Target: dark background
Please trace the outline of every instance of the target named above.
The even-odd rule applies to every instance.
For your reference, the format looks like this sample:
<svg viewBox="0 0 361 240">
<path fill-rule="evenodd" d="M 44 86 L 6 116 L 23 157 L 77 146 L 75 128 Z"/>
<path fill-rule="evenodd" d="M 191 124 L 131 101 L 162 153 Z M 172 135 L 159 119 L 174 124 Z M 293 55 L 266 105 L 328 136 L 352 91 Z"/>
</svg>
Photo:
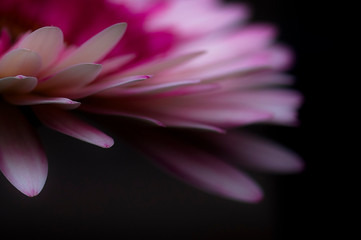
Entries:
<svg viewBox="0 0 361 240">
<path fill-rule="evenodd" d="M 332 59 L 333 43 L 331 31 L 336 25 L 332 22 L 333 10 L 330 5 L 319 3 L 310 5 L 304 1 L 270 0 L 251 0 L 247 1 L 253 9 L 253 21 L 272 22 L 278 25 L 281 31 L 279 39 L 294 48 L 298 59 L 290 72 L 298 78 L 296 86 L 305 96 L 305 103 L 300 111 L 301 126 L 297 129 L 277 127 L 262 131 L 300 154 L 306 163 L 306 170 L 300 174 L 283 176 L 265 175 L 253 175 L 265 189 L 265 199 L 257 205 L 235 202 L 204 193 L 170 177 L 118 140 L 112 149 L 104 150 L 45 129 L 40 129 L 49 158 L 49 174 L 47 182 L 41 194 L 33 199 L 23 195 L 10 185 L 4 177 L 0 177 L 0 214 L 1 218 L 0 229 L 3 234 L 9 233 L 13 236 L 36 236 L 40 237 L 67 236 L 113 236 L 132 239 L 149 237 L 191 239 L 301 239 L 320 234 L 323 230 L 320 225 L 328 211 L 325 204 L 328 200 L 325 195 L 330 185 L 336 186 L 334 180 L 328 178 L 329 174 L 328 170 L 332 163 L 322 152 L 329 150 L 321 146 L 323 133 L 330 124 L 324 121 L 328 105 L 324 93 L 334 77 L 329 71 L 336 66 Z"/>
</svg>

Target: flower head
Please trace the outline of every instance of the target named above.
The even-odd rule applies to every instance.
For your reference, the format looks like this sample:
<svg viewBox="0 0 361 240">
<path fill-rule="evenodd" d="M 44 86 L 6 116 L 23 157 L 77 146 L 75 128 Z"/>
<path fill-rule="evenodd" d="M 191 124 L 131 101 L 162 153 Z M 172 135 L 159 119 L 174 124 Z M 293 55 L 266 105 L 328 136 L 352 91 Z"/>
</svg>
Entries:
<svg viewBox="0 0 361 240">
<path fill-rule="evenodd" d="M 301 102 L 301 96 L 296 92 L 279 86 L 290 85 L 293 78 L 281 72 L 288 68 L 292 60 L 292 54 L 287 47 L 274 43 L 276 28 L 267 24 L 244 24 L 249 14 L 248 8 L 242 5 L 224 6 L 217 0 L 177 1 L 156 0 L 152 1 L 108 1 L 94 0 L 89 6 L 88 1 L 76 0 L 71 11 L 67 11 L 68 1 L 49 1 L 37 0 L 35 5 L 47 14 L 36 15 L 34 5 L 28 8 L 14 8 L 17 1 L 3 1 L 0 9 L 6 13 L 0 17 L 3 28 L 0 37 L 0 168 L 9 181 L 22 192 L 30 196 L 38 194 L 44 185 L 47 173 L 46 157 L 41 149 L 39 140 L 21 111 L 22 106 L 29 106 L 41 123 L 57 131 L 105 148 L 113 145 L 112 138 L 86 123 L 75 115 L 80 112 L 136 119 L 132 122 L 116 118 L 121 123 L 111 127 L 114 133 L 118 133 L 153 159 L 165 169 L 182 179 L 204 190 L 233 199 L 251 202 L 259 201 L 262 197 L 262 191 L 255 182 L 236 166 L 275 172 L 292 172 L 302 170 L 302 163 L 296 155 L 280 147 L 254 136 L 235 132 L 235 128 L 257 123 L 292 125 L 297 123 L 296 111 Z M 8 17 L 9 12 L 29 20 L 31 28 Z M 78 16 L 86 4 L 87 14 L 94 16 L 90 24 Z M 58 27 L 42 27 L 30 32 L 26 31 L 38 26 L 53 25 Z M 30 2 L 24 0 L 24 7 Z"/>
</svg>

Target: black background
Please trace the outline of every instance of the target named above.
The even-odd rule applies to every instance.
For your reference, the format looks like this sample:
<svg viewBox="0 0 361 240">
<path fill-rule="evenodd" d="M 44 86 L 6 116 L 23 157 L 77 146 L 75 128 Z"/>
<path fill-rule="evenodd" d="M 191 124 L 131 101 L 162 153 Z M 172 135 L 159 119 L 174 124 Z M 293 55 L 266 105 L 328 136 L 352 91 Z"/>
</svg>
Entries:
<svg viewBox="0 0 361 240">
<path fill-rule="evenodd" d="M 277 24 L 281 30 L 279 39 L 295 49 L 297 60 L 290 72 L 298 78 L 296 86 L 305 96 L 305 103 L 300 111 L 301 126 L 297 128 L 275 128 L 264 132 L 299 153 L 306 163 L 306 170 L 301 174 L 282 176 L 253 175 L 264 188 L 266 197 L 261 203 L 255 205 L 231 201 L 204 193 L 178 181 L 164 173 L 134 151 L 127 148 L 120 139 L 112 149 L 104 150 L 45 129 L 40 129 L 49 158 L 49 174 L 47 182 L 41 194 L 33 199 L 24 196 L 11 186 L 4 177 L 0 177 L 0 214 L 1 218 L 0 229 L 3 234 L 9 233 L 13 236 L 42 236 L 46 237 L 61 236 L 113 236 L 132 239 L 149 237 L 191 239 L 299 239 L 320 234 L 323 230 L 320 226 L 327 211 L 326 206 L 328 185 L 335 183 L 327 178 L 328 169 L 332 163 L 322 152 L 327 150 L 320 144 L 323 140 L 323 134 L 329 123 L 325 122 L 327 103 L 324 93 L 326 84 L 332 84 L 334 76 L 328 73 L 335 67 L 332 55 L 334 45 L 331 30 L 335 28 L 335 22 L 330 22 L 333 11 L 330 6 L 319 3 L 310 5 L 302 1 L 272 0 L 253 0 L 248 2 L 253 9 L 252 21 L 271 22 Z"/>
</svg>

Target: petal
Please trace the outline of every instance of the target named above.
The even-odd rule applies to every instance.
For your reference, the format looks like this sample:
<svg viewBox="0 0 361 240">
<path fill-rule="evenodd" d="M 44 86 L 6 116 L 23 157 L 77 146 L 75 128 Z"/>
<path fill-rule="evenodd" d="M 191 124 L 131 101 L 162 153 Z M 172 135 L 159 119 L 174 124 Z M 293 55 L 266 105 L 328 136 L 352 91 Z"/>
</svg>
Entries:
<svg viewBox="0 0 361 240">
<path fill-rule="evenodd" d="M 252 89 L 259 88 L 263 88 L 275 86 L 290 85 L 294 83 L 294 77 L 284 74 L 265 71 L 266 72 L 262 72 L 251 74 L 248 76 L 226 80 L 217 83 L 222 85 L 223 90 L 234 91 L 244 90 L 254 88 Z"/>
<path fill-rule="evenodd" d="M 36 86 L 38 82 L 37 78 L 32 77 L 28 77 L 20 75 L 19 76 L 2 78 L 0 80 L 0 92 L 9 93 L 26 93 L 32 91 Z"/>
<path fill-rule="evenodd" d="M 195 51 L 193 52 L 174 57 L 167 58 L 156 61 L 153 61 L 147 64 L 143 64 L 138 67 L 133 68 L 121 74 L 128 76 L 129 75 L 154 74 L 174 67 L 185 63 L 194 59 L 206 53 L 205 51 Z"/>
<path fill-rule="evenodd" d="M 219 90 L 220 86 L 219 84 L 198 84 L 196 85 L 192 85 L 170 90 L 170 91 L 158 93 L 156 96 L 159 97 L 175 97 L 191 95 L 197 94 L 204 93 L 216 90 Z"/>
<path fill-rule="evenodd" d="M 42 123 L 48 127 L 52 129 L 73 137 L 95 145 L 105 148 L 111 147 L 114 143 L 113 139 L 107 135 L 95 128 L 89 125 L 73 115 L 66 111 L 54 108 L 41 106 L 42 107 L 38 106 L 33 108 L 34 112 Z"/>
<path fill-rule="evenodd" d="M 276 34 L 276 29 L 272 26 L 262 24 L 255 24 L 244 27 L 237 31 L 233 31 L 225 33 L 212 37 L 195 39 L 195 40 L 179 46 L 173 54 L 180 54 L 183 52 L 187 52 L 202 49 L 207 49 L 207 55 L 202 56 L 193 61 L 191 66 L 183 66 L 186 68 L 192 67 L 193 68 L 203 68 L 207 66 L 211 67 L 218 66 L 223 63 L 228 63 L 237 59 L 243 58 L 251 54 L 267 47 L 272 43 Z"/>
<path fill-rule="evenodd" d="M 184 122 L 190 122 L 209 125 L 219 128 L 229 128 L 249 124 L 268 121 L 273 118 L 272 113 L 266 110 L 254 108 L 226 102 L 221 102 L 217 101 L 217 95 L 211 95 L 207 96 L 202 96 L 202 100 L 197 96 L 190 96 L 187 98 L 174 98 L 172 99 L 168 98 L 154 99 L 153 101 L 141 102 L 134 102 L 134 106 L 128 111 L 137 111 L 147 113 L 147 115 L 160 120 L 166 124 L 168 119 L 178 119 Z"/>
<path fill-rule="evenodd" d="M 237 5 L 233 4 L 225 7 L 220 7 L 217 1 L 186 1 L 166 1 L 168 5 L 165 11 L 159 11 L 160 15 L 156 14 L 147 21 L 147 27 L 153 30 L 153 29 L 166 28 L 170 26 L 177 31 L 187 36 L 194 36 L 206 34 L 210 34 L 220 29 L 225 29 L 235 23 L 246 20 L 249 15 L 249 11 L 246 6 L 238 4 Z M 182 18 L 182 21 L 178 20 Z"/>
<path fill-rule="evenodd" d="M 55 97 L 47 97 L 35 95 L 3 95 L 4 99 L 10 103 L 14 104 L 15 105 L 35 105 L 52 104 L 64 109 L 74 109 L 80 106 L 80 102 L 77 102 L 67 98 Z"/>
<path fill-rule="evenodd" d="M 228 133 L 222 136 L 216 135 L 206 135 L 207 139 L 215 143 L 217 147 L 221 149 L 221 152 L 227 153 L 227 155 L 231 156 L 232 160 L 242 166 L 252 169 L 260 171 L 280 173 L 288 173 L 299 172 L 303 170 L 304 164 L 299 156 L 287 149 L 273 142 L 252 135 L 240 132 L 242 133 Z"/>
<path fill-rule="evenodd" d="M 244 68 L 258 68 L 256 67 L 271 69 L 281 71 L 286 70 L 292 65 L 293 61 L 293 53 L 288 47 L 279 45 L 275 45 L 268 48 L 257 52 L 245 59 L 245 60 L 242 64 Z"/>
<path fill-rule="evenodd" d="M 225 106 L 204 107 L 205 108 L 193 107 L 191 105 L 178 108 L 174 108 L 173 110 L 167 109 L 164 114 L 168 114 L 171 116 L 178 116 L 181 120 L 182 118 L 192 120 L 196 122 L 203 123 L 222 128 L 227 128 L 245 125 L 255 123 L 267 121 L 273 118 L 271 113 L 264 111 L 243 107 L 244 108 L 239 107 Z"/>
<path fill-rule="evenodd" d="M 29 49 L 39 54 L 42 60 L 42 69 L 48 67 L 58 56 L 63 47 L 63 33 L 59 28 L 55 27 L 45 27 L 38 29 L 33 32 L 21 40 L 18 47 L 23 48 Z"/>
<path fill-rule="evenodd" d="M 204 123 L 201 123 L 194 120 L 178 118 L 169 116 L 163 116 L 162 115 L 161 120 L 166 126 L 178 128 L 185 128 L 201 130 L 206 131 L 221 133 L 225 133 L 225 130 L 219 127 L 216 127 L 216 126 Z"/>
<path fill-rule="evenodd" d="M 118 57 L 110 58 L 112 59 L 107 59 L 102 62 L 102 70 L 101 74 L 102 76 L 110 73 L 120 68 L 131 61 L 132 60 L 136 57 L 135 54 L 130 54 L 126 55 L 123 55 Z"/>
<path fill-rule="evenodd" d="M 24 117 L 17 109 L 0 102 L 0 127 L 0 169 L 8 180 L 21 192 L 30 197 L 35 196 L 41 191 L 45 183 L 47 177 L 48 167 L 46 157 L 41 147 L 40 143 L 33 130 Z"/>
<path fill-rule="evenodd" d="M 257 184 L 244 173 L 232 166 L 190 144 L 175 139 L 169 134 L 158 133 L 155 131 L 150 132 L 142 131 L 148 135 L 136 136 L 139 138 L 132 138 L 132 142 L 156 163 L 166 170 L 182 180 L 205 191 L 235 200 L 250 202 L 257 202 L 261 200 L 263 196 L 262 191 Z"/>
<path fill-rule="evenodd" d="M 126 117 L 137 119 L 148 123 L 157 125 L 158 126 L 165 126 L 163 123 L 156 119 L 155 119 L 145 116 L 131 113 L 119 111 L 118 110 L 103 106 L 98 106 L 91 104 L 89 105 L 85 104 L 81 106 L 81 110 L 88 112 L 97 114 L 108 115 Z"/>
<path fill-rule="evenodd" d="M 162 83 L 151 85 L 142 86 L 130 88 L 116 89 L 118 90 L 114 92 L 110 92 L 108 91 L 101 95 L 107 96 L 111 95 L 120 96 L 125 96 L 129 95 L 133 96 L 135 95 L 152 94 L 169 91 L 175 89 L 186 86 L 193 85 L 201 82 L 199 81 L 201 80 L 184 80 L 180 81 L 177 81 Z"/>
<path fill-rule="evenodd" d="M 5 54 L 0 60 L 0 77 L 7 77 L 19 75 L 31 76 L 35 76 L 40 70 L 41 66 L 41 59 L 39 55 L 35 52 L 27 49 L 15 49 Z"/>
<path fill-rule="evenodd" d="M 60 62 L 58 63 L 56 68 L 52 69 L 51 72 L 53 73 L 60 70 L 75 64 L 85 63 L 96 62 L 100 60 L 111 51 L 122 37 L 126 29 L 126 23 L 118 23 L 107 28 L 90 39 L 83 44 Z"/>
<path fill-rule="evenodd" d="M 271 122 L 279 124 L 292 125 L 297 124 L 297 111 L 299 107 L 303 100 L 303 98 L 298 92 L 290 90 L 280 89 L 266 89 L 264 90 L 246 91 L 241 94 L 229 94 L 229 99 L 226 101 L 235 101 L 241 102 L 245 105 L 258 110 L 262 111 L 266 111 L 272 113 L 273 117 Z M 227 98 L 225 95 L 225 100 Z M 234 98 L 233 100 L 230 98 Z"/>
<path fill-rule="evenodd" d="M 147 76 L 143 75 L 141 76 L 133 76 L 116 79 L 109 81 L 98 81 L 93 84 L 91 84 L 78 90 L 79 91 L 75 91 L 72 93 L 66 93 L 66 96 L 75 99 L 84 98 L 84 97 L 100 93 L 101 92 L 106 91 L 105 96 L 110 96 L 109 91 L 105 90 L 116 88 L 122 86 L 127 86 L 132 85 L 138 82 L 143 81 L 150 78 L 150 76 Z"/>
<path fill-rule="evenodd" d="M 85 63 L 87 64 L 80 64 L 72 66 L 64 70 L 59 72 L 52 77 L 43 82 L 39 83 L 37 90 L 44 91 L 45 89 L 47 93 L 59 93 L 65 90 L 71 90 L 75 91 L 81 87 L 85 86 L 91 82 L 97 77 L 101 70 L 101 65 L 97 64 Z"/>
</svg>

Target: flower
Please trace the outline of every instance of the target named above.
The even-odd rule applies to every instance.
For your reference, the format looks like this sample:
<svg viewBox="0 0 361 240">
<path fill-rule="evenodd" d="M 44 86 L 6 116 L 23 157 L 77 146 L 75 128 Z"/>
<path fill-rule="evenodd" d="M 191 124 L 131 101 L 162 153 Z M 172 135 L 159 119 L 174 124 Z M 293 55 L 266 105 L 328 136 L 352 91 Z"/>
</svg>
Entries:
<svg viewBox="0 0 361 240">
<path fill-rule="evenodd" d="M 130 79 L 118 81 L 95 83 L 94 82 L 101 72 L 101 65 L 95 63 L 106 55 L 120 39 L 125 30 L 126 24 L 121 23 L 109 27 L 77 48 L 64 47 L 62 31 L 55 27 L 43 27 L 23 37 L 0 57 L 0 91 L 2 98 L 0 104 L 1 118 L 0 116 L 1 147 L 0 168 L 9 181 L 22 192 L 30 196 L 38 194 L 44 185 L 47 174 L 47 164 L 45 156 L 34 133 L 17 106 L 31 106 L 36 115 L 48 126 L 61 132 L 103 147 L 109 147 L 113 145 L 113 139 L 94 128 L 83 123 L 67 110 L 76 108 L 81 104 L 66 97 L 75 94 L 81 94 L 83 97 L 105 89 L 111 85 L 122 84 Z"/>
<path fill-rule="evenodd" d="M 27 196 L 36 196 L 43 187 L 47 173 L 47 162 L 39 141 L 19 106 L 31 106 L 31 111 L 42 124 L 57 131 L 105 148 L 113 145 L 112 138 L 86 123 L 75 115 L 82 112 L 113 117 L 119 124 L 104 124 L 152 158 L 157 164 L 178 177 L 206 191 L 236 200 L 256 202 L 262 198 L 261 188 L 237 166 L 265 171 L 280 172 L 293 172 L 302 170 L 302 161 L 292 152 L 258 137 L 234 130 L 239 127 L 257 123 L 267 123 L 287 125 L 297 125 L 297 109 L 303 100 L 299 93 L 279 86 L 290 85 L 293 78 L 283 73 L 292 63 L 292 54 L 288 47 L 274 43 L 276 28 L 267 24 L 245 24 L 249 14 L 248 8 L 242 5 L 223 5 L 217 0 L 175 1 L 158 0 L 108 1 L 71 1 L 73 8 L 68 12 L 69 1 L 21 1 L 23 7 L 14 7 L 17 1 L 4 1 L 0 5 L 0 23 L 5 26 L 0 37 L 0 149 L 0 169 L 11 183 Z M 31 21 L 13 23 L 14 19 L 6 16 L 20 16 Z M 53 25 L 58 27 L 42 27 L 30 33 L 24 32 L 44 25 Z M 121 21 L 127 21 L 128 30 L 120 42 L 127 25 Z M 100 122 L 107 122 L 109 117 L 101 117 Z M 101 32 L 87 40 L 90 36 L 104 28 Z M 80 15 L 81 10 L 86 9 L 85 16 Z M 93 22 L 87 22 L 90 15 Z"/>
</svg>

